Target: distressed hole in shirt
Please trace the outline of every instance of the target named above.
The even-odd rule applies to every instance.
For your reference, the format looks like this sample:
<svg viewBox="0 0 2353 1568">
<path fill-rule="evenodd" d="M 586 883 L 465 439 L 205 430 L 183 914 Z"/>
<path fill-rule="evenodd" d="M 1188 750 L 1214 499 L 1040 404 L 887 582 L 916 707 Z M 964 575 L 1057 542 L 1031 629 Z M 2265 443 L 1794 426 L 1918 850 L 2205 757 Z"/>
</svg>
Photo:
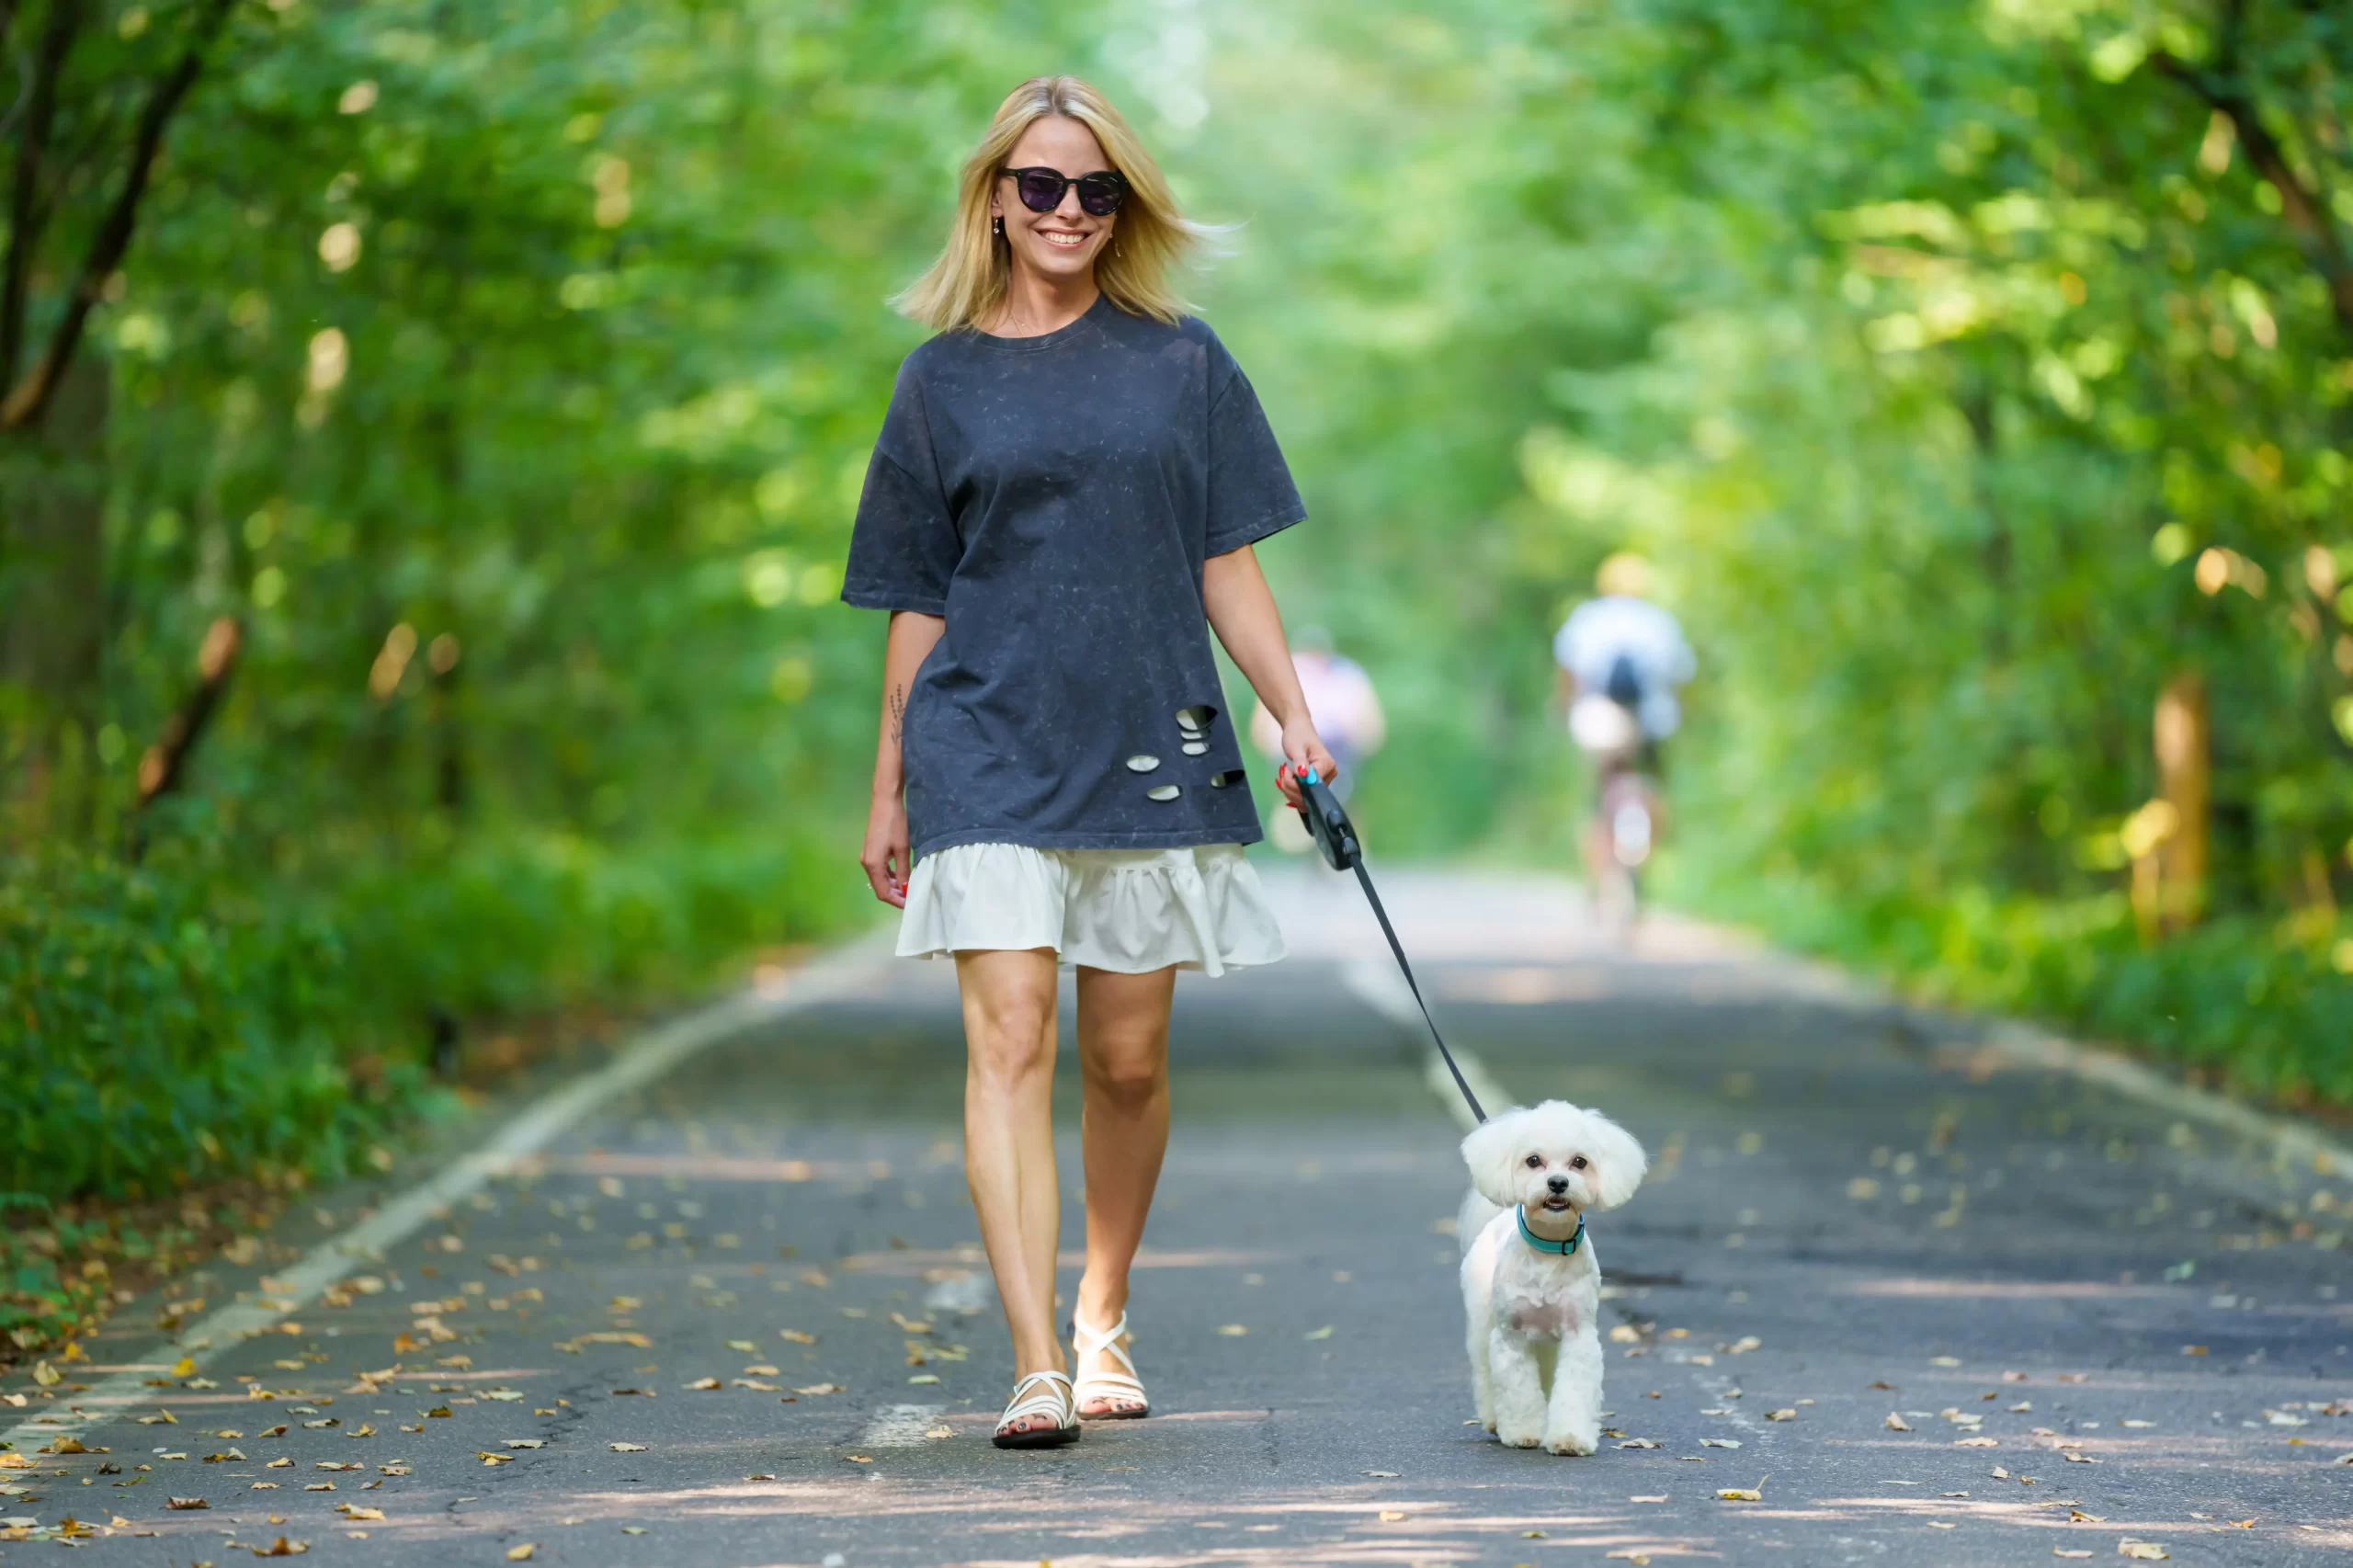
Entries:
<svg viewBox="0 0 2353 1568">
<path fill-rule="evenodd" d="M 1217 717 L 1217 708 L 1208 705 L 1195 705 L 1177 710 L 1175 716 L 1179 730 L 1189 739 L 1199 737 Z"/>
<path fill-rule="evenodd" d="M 1188 741 L 1183 744 L 1180 749 L 1185 756 L 1204 756 L 1210 748 L 1205 741 Z"/>
<path fill-rule="evenodd" d="M 1156 769 L 1160 765 L 1160 758 L 1148 754 L 1139 754 L 1127 758 L 1125 765 L 1130 770 L 1139 773 L 1146 773 Z"/>
<path fill-rule="evenodd" d="M 1146 790 L 1147 797 L 1153 801 L 1165 802 L 1176 800 L 1182 794 L 1180 787 L 1174 784 L 1164 784 Z"/>
<path fill-rule="evenodd" d="M 1211 787 L 1221 789 L 1227 788 L 1243 781 L 1245 776 L 1241 769 L 1221 771 L 1211 776 L 1209 782 Z"/>
</svg>

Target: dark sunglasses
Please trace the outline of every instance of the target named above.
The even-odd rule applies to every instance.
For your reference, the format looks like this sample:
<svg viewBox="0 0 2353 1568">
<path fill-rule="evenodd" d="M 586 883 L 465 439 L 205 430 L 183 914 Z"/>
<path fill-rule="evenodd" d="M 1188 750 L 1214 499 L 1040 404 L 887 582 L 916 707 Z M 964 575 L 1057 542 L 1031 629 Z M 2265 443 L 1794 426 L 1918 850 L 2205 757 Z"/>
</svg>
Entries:
<svg viewBox="0 0 2353 1568">
<path fill-rule="evenodd" d="M 1130 187 L 1122 176 L 1115 171 L 1097 171 L 1071 180 L 1051 167 L 1002 168 L 999 174 L 1014 177 L 1021 202 L 1033 212 L 1051 212 L 1060 206 L 1066 190 L 1075 185 L 1083 211 L 1097 217 L 1108 217 L 1118 211 Z"/>
</svg>

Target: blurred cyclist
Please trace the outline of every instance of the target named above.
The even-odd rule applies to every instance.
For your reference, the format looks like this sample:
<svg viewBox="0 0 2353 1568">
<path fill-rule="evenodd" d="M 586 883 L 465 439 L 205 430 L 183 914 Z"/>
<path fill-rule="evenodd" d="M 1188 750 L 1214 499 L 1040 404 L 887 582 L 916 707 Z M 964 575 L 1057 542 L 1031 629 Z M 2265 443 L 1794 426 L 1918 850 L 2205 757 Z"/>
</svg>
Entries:
<svg viewBox="0 0 2353 1568">
<path fill-rule="evenodd" d="M 1311 717 L 1339 770 L 1333 790 L 1343 801 L 1352 792 L 1361 763 L 1380 749 L 1386 740 L 1385 716 L 1370 676 L 1360 665 L 1336 653 L 1330 632 L 1311 625 L 1296 631 L 1291 643 L 1292 660 Z M 1269 839 L 1279 847 L 1297 854 L 1313 846 L 1295 812 L 1274 812 Z M 1261 702 L 1251 718 L 1253 742 L 1269 757 L 1281 761 L 1280 727 Z"/>
<path fill-rule="evenodd" d="M 1597 812 L 1586 834 L 1586 853 L 1604 922 L 1620 931 L 1632 921 L 1638 892 L 1638 873 L 1654 841 L 1663 809 L 1651 778 L 1657 773 L 1658 744 L 1680 725 L 1676 687 L 1693 678 L 1695 659 L 1674 616 L 1647 597 L 1651 584 L 1650 565 L 1639 555 L 1620 551 L 1604 561 L 1596 579 L 1599 597 L 1577 606 L 1555 636 L 1556 693 L 1566 708 L 1570 734 L 1597 768 Z"/>
</svg>

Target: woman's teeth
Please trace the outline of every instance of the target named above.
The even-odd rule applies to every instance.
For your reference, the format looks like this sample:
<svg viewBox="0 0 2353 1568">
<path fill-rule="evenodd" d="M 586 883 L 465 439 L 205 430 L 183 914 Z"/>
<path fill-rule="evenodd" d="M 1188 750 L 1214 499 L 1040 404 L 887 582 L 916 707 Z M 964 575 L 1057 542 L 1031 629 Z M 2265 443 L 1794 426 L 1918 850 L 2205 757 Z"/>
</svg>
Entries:
<svg viewBox="0 0 2353 1568">
<path fill-rule="evenodd" d="M 1075 248 L 1085 244 L 1087 236 L 1080 233 L 1070 233 L 1041 230 L 1038 231 L 1048 243 L 1063 248 Z"/>
</svg>

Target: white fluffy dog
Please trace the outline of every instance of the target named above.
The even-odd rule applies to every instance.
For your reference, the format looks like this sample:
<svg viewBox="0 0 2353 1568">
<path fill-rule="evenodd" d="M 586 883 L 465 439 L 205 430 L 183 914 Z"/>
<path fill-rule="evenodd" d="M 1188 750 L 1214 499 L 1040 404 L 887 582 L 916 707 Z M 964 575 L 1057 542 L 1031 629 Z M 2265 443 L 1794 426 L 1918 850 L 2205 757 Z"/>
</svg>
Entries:
<svg viewBox="0 0 2353 1568">
<path fill-rule="evenodd" d="M 1499 1112 L 1471 1133 L 1461 1146 L 1473 1186 L 1458 1216 L 1469 1351 L 1477 1415 L 1505 1444 L 1576 1455 L 1592 1455 L 1599 1440 L 1604 1358 L 1597 1327 L 1600 1272 L 1584 1223 L 1586 1214 L 1624 1203 L 1647 1172 L 1647 1155 L 1634 1137 L 1599 1113 L 1554 1100 Z"/>
</svg>

